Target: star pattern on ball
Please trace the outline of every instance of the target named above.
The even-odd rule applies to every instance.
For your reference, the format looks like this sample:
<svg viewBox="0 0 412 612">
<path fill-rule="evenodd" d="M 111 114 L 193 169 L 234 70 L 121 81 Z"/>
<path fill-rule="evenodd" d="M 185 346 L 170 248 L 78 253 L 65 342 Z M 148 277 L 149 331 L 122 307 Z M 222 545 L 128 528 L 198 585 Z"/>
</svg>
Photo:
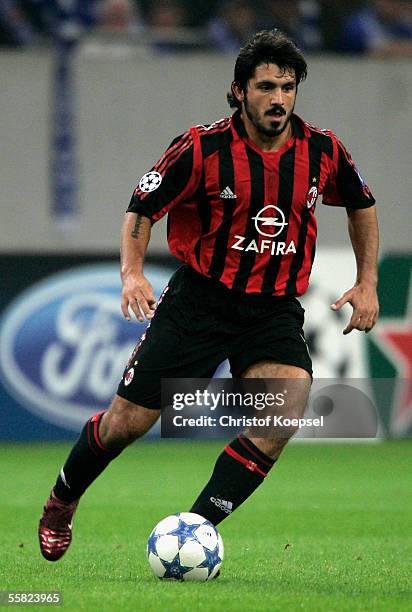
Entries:
<svg viewBox="0 0 412 612">
<path fill-rule="evenodd" d="M 217 545 L 214 550 L 210 550 L 204 547 L 204 552 L 206 559 L 200 564 L 197 566 L 199 567 L 208 569 L 208 576 L 210 576 L 216 565 L 222 562 L 222 560 L 219 555 L 219 545 Z"/>
<path fill-rule="evenodd" d="M 179 554 L 177 554 L 170 563 L 162 558 L 161 562 L 165 568 L 166 572 L 163 576 L 163 579 L 172 579 L 181 580 L 183 577 L 183 575 L 193 569 L 192 567 L 186 567 L 181 564 Z"/>
<path fill-rule="evenodd" d="M 156 546 L 157 542 L 161 536 L 159 534 L 153 533 L 152 533 L 149 538 L 148 540 L 147 549 L 148 554 L 152 553 L 157 556 L 158 556 Z"/>
<path fill-rule="evenodd" d="M 177 536 L 178 538 L 178 545 L 179 549 L 182 547 L 186 540 L 190 539 L 197 540 L 197 537 L 195 531 L 199 528 L 199 524 L 188 524 L 179 518 L 179 523 L 177 527 L 172 531 L 170 531 L 168 535 Z"/>
</svg>

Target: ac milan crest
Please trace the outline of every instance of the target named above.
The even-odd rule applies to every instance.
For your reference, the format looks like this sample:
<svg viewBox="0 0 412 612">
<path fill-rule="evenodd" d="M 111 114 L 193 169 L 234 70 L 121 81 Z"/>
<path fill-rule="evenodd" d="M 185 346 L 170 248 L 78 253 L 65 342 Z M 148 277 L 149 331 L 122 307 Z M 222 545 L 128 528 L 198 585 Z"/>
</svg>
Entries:
<svg viewBox="0 0 412 612">
<path fill-rule="evenodd" d="M 124 377 L 124 385 L 127 386 L 131 383 L 134 377 L 134 368 L 130 368 L 127 372 Z"/>
<path fill-rule="evenodd" d="M 306 197 L 306 204 L 309 209 L 315 204 L 318 197 L 318 190 L 316 186 L 312 186 L 309 190 Z"/>
</svg>

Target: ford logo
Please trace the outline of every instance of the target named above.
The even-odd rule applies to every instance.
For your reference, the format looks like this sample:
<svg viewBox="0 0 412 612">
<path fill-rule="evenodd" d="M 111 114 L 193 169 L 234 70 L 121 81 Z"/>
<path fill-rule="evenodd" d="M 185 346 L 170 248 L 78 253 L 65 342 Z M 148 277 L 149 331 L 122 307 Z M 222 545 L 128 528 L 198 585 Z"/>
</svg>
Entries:
<svg viewBox="0 0 412 612">
<path fill-rule="evenodd" d="M 10 393 L 24 407 L 46 420 L 64 428 L 78 431 L 89 416 L 100 410 L 107 408 L 116 389 L 132 350 L 147 326 L 147 322 L 143 323 L 125 321 L 120 309 L 121 286 L 117 264 L 96 264 L 72 269 L 49 277 L 20 294 L 8 307 L 1 321 L 0 334 L 0 368 L 4 384 Z M 170 271 L 153 265 L 147 265 L 144 270 L 158 298 L 169 279 Z"/>
</svg>

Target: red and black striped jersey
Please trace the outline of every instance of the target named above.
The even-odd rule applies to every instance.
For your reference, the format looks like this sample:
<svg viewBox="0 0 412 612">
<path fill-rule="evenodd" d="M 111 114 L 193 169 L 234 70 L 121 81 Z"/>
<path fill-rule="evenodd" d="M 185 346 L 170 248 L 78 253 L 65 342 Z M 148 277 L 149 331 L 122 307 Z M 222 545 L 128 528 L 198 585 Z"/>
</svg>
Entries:
<svg viewBox="0 0 412 612">
<path fill-rule="evenodd" d="M 373 196 L 357 170 L 349 153 L 332 132 L 318 129 L 305 122 L 296 115 L 292 116 L 293 136 L 278 152 L 265 152 L 249 139 L 238 110 L 233 115 L 207 126 L 195 126 L 174 140 L 152 170 L 143 176 L 133 194 L 128 210 L 150 218 L 153 223 L 168 213 L 168 242 L 171 253 L 204 276 L 220 281 L 229 288 L 240 292 L 299 296 L 306 291 L 315 254 L 317 227 L 315 212 L 318 196 L 323 195 L 323 204 L 353 208 L 366 208 L 376 203 Z"/>
</svg>

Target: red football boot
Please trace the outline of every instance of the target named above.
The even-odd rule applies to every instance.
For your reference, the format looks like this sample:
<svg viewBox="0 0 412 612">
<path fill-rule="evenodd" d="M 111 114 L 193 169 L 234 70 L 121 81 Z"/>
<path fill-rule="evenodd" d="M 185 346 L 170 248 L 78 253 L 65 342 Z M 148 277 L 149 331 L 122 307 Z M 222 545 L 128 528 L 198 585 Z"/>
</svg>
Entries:
<svg viewBox="0 0 412 612">
<path fill-rule="evenodd" d="M 45 505 L 38 529 L 40 548 L 42 554 L 48 561 L 56 561 L 62 557 L 70 545 L 72 538 L 72 519 L 77 507 L 79 499 L 69 503 L 59 500 L 52 491 L 51 495 Z"/>
</svg>

